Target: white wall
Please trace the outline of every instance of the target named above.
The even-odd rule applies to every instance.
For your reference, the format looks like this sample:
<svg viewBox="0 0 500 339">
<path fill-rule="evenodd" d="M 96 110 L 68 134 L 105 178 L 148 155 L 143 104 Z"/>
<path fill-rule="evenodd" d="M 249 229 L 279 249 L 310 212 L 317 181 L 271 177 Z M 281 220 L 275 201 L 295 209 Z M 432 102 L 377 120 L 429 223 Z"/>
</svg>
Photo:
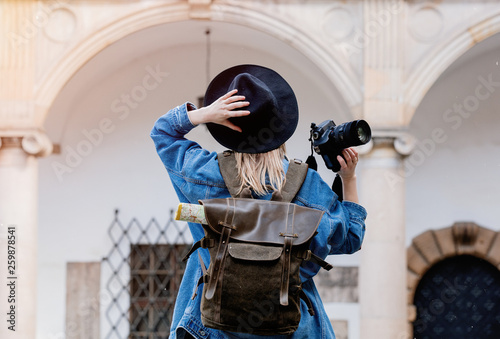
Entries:
<svg viewBox="0 0 500 339">
<path fill-rule="evenodd" d="M 205 44 L 179 45 L 161 49 L 162 41 L 158 42 L 158 51 L 127 61 L 127 49 L 135 50 L 147 32 L 141 32 L 111 46 L 84 66 L 67 85 L 54 103 L 46 123 L 47 130 L 53 141 L 62 145 L 62 153 L 40 160 L 39 225 L 38 338 L 62 338 L 64 333 L 65 281 L 65 266 L 67 261 L 99 261 L 112 249 L 107 232 L 114 216 L 114 209 L 119 208 L 122 222 L 127 222 L 133 217 L 144 223 L 154 216 L 163 224 L 168 218 L 169 209 L 177 207 L 177 199 L 166 172 L 157 156 L 149 133 L 156 119 L 169 109 L 188 100 L 196 102 L 196 97 L 205 93 Z M 286 78 L 295 90 L 301 111 L 301 119 L 295 135 L 288 144 L 290 156 L 305 159 L 309 154 L 309 126 L 312 121 L 320 122 L 330 117 L 341 123 L 350 117 L 337 92 L 321 73 L 300 54 L 285 44 L 258 32 L 245 32 L 258 40 L 251 48 L 238 42 L 215 43 L 212 47 L 212 76 L 230 66 L 242 63 L 255 63 L 274 68 Z M 222 150 L 203 128 L 199 127 L 189 135 L 210 150 Z M 187 26 L 202 36 L 205 22 L 170 24 L 166 31 L 174 35 Z M 157 78 L 158 88 L 144 91 L 144 81 L 152 69 L 158 69 L 162 74 Z M 130 110 L 126 109 L 125 94 L 132 98 Z M 333 180 L 333 174 L 323 170 L 327 180 Z M 216 29 L 244 28 L 217 25 Z M 154 79 L 148 78 L 148 86 L 153 87 Z M 335 262 L 343 263 L 341 258 Z"/>
<path fill-rule="evenodd" d="M 473 221 L 484 227 L 500 230 L 496 211 L 500 196 L 500 181 L 498 175 L 500 168 L 500 134 L 497 130 L 500 126 L 500 50 L 499 46 L 500 36 L 494 36 L 477 45 L 453 64 L 438 80 L 425 97 L 418 109 L 411 124 L 410 132 L 416 136 L 420 143 L 415 152 L 405 161 L 407 182 L 407 242 L 410 243 L 412 238 L 428 229 L 436 229 L 450 226 L 456 221 Z"/>
</svg>

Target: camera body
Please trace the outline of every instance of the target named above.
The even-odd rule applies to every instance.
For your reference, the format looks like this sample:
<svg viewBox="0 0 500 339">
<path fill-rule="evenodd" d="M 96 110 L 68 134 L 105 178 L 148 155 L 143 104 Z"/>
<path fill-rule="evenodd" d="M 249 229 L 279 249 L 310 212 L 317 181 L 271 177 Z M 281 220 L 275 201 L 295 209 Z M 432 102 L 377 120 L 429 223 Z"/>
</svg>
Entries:
<svg viewBox="0 0 500 339">
<path fill-rule="evenodd" d="M 342 156 L 342 152 L 345 148 L 362 145 L 368 143 L 371 139 L 371 130 L 367 122 L 363 120 L 358 120 L 347 122 L 337 126 L 333 120 L 327 120 L 317 125 L 314 123 L 311 124 L 311 141 L 314 151 L 322 156 L 326 167 L 337 173 L 340 169 L 340 164 L 337 159 L 338 155 Z"/>
</svg>

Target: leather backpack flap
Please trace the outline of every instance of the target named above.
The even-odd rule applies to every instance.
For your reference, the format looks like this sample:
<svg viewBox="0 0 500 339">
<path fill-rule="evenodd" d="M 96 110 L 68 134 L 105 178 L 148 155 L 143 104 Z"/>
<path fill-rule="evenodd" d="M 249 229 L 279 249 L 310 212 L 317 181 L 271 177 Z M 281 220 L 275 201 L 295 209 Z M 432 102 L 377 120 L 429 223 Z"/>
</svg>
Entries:
<svg viewBox="0 0 500 339">
<path fill-rule="evenodd" d="M 284 245 L 286 237 L 291 237 L 293 246 L 305 244 L 314 236 L 324 212 L 292 203 L 240 198 L 227 198 L 223 199 L 212 199 L 199 201 L 204 207 L 208 226 L 212 232 L 220 235 L 226 227 L 225 222 L 231 214 L 231 239 L 241 242 L 266 244 Z"/>
</svg>

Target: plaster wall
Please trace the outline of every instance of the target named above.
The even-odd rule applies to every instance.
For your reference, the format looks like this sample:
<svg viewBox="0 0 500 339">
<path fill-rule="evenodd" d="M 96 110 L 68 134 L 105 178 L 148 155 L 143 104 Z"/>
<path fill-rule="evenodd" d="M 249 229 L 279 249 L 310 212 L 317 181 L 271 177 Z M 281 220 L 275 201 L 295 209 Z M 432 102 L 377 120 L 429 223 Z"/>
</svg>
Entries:
<svg viewBox="0 0 500 339">
<path fill-rule="evenodd" d="M 500 226 L 495 212 L 497 203 L 500 199 L 500 182 L 497 177 L 500 166 L 500 135 L 498 131 L 500 124 L 500 62 L 499 37 L 495 36 L 486 40 L 459 59 L 443 74 L 429 91 L 418 108 L 410 126 L 410 131 L 419 140 L 416 149 L 405 161 L 405 169 L 403 174 L 406 178 L 407 219 L 407 242 L 425 230 L 447 227 L 458 221 L 472 221 L 490 229 L 499 230 Z M 482 49 L 486 52 L 481 54 L 476 53 Z"/>
</svg>

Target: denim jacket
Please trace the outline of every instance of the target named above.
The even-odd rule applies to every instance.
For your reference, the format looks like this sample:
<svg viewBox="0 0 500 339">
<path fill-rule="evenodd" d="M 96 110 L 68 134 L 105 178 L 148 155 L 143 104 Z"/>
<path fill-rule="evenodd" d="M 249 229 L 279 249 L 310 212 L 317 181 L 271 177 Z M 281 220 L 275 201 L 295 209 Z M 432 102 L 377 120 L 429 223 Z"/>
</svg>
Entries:
<svg viewBox="0 0 500 339">
<path fill-rule="evenodd" d="M 168 172 L 180 202 L 197 204 L 199 200 L 215 198 L 225 198 L 230 196 L 218 167 L 217 154 L 203 149 L 199 144 L 184 137 L 194 126 L 187 117 L 187 103 L 171 110 L 156 121 L 151 133 L 158 154 Z M 358 204 L 346 201 L 339 202 L 336 195 L 322 179 L 316 171 L 309 169 L 304 183 L 292 202 L 301 205 L 325 211 L 317 230 L 318 234 L 313 238 L 310 249 L 323 259 L 328 255 L 354 253 L 360 249 L 365 230 L 366 210 Z M 192 300 L 199 279 L 203 272 L 197 255 L 192 255 L 188 261 L 177 297 L 171 327 L 171 338 L 183 338 L 186 331 L 196 338 L 262 338 L 263 336 L 239 333 L 231 333 L 204 327 L 201 321 L 200 306 L 203 285 L 198 286 L 196 297 Z M 298 330 L 289 336 L 265 336 L 265 338 L 321 338 L 330 339 L 335 338 L 332 327 L 312 278 L 318 271 L 320 267 L 314 264 L 302 266 L 300 271 L 304 291 L 313 304 L 314 316 L 309 315 L 305 302 L 301 300 L 301 310 L 302 314 Z M 199 240 L 205 235 L 200 224 L 188 223 L 195 242 Z M 207 249 L 199 249 L 203 261 L 208 266 L 210 259 Z M 288 169 L 288 161 L 284 159 L 284 170 Z M 261 199 L 270 199 L 270 194 L 268 194 Z"/>
</svg>

